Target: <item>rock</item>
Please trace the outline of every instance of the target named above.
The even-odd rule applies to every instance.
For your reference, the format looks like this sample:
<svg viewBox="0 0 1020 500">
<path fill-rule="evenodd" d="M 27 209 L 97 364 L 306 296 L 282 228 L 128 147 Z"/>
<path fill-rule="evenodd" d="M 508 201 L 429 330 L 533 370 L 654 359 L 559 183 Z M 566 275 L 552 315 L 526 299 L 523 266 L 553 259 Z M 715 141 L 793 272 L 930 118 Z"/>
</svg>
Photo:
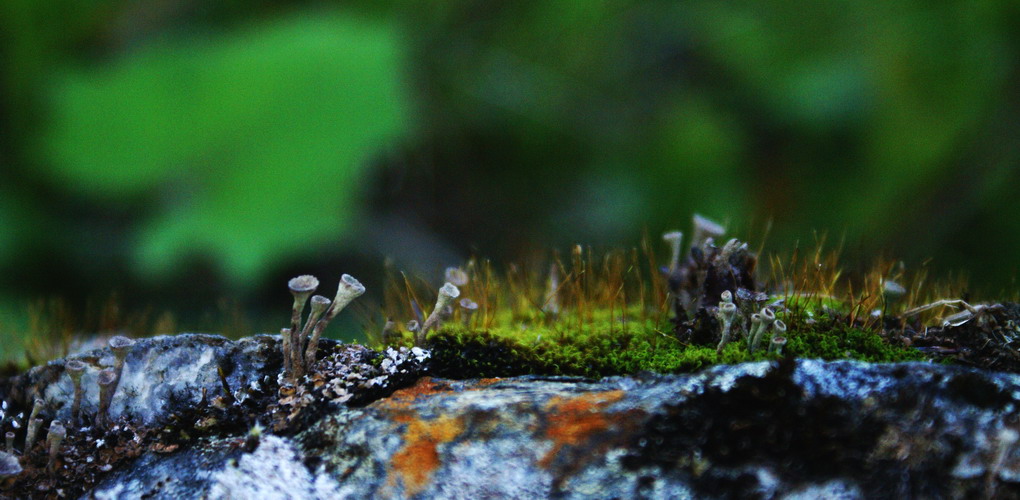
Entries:
<svg viewBox="0 0 1020 500">
<path fill-rule="evenodd" d="M 109 349 L 104 348 L 54 361 L 16 377 L 0 380 L 0 435 L 9 432 L 15 436 L 14 449 L 21 454 L 12 462 L 23 470 L 0 480 L 0 497 L 69 497 L 88 492 L 105 476 L 131 462 L 145 464 L 155 456 L 188 459 L 190 450 L 196 450 L 198 459 L 218 460 L 216 443 L 226 443 L 236 448 L 236 438 L 265 423 L 278 435 L 291 436 L 346 404 L 363 405 L 413 383 L 428 369 L 429 351 L 417 348 L 389 348 L 381 353 L 356 344 L 342 344 L 323 338 L 313 372 L 296 383 L 279 384 L 282 360 L 279 337 L 263 335 L 232 342 L 220 336 L 187 334 L 138 340 L 127 353 L 107 421 L 99 420 L 96 381 L 100 372 L 113 373 L 114 359 Z M 37 417 L 42 429 L 45 421 L 62 421 L 70 427 L 52 463 L 45 437 L 26 447 L 26 422 Z M 84 366 L 81 379 L 84 390 L 79 422 L 74 422 L 71 413 L 74 385 L 64 367 L 74 359 Z M 202 485 L 207 478 L 199 475 L 174 481 L 177 486 Z M 251 451 L 260 449 L 243 442 L 242 448 Z M 269 444 L 281 438 L 267 436 Z M 282 484 L 294 483 L 286 475 Z M 281 450 L 291 445 L 280 441 Z"/>
<path fill-rule="evenodd" d="M 16 456 L 10 453 L 4 452 L 0 452 L 0 479 L 4 479 L 15 476 L 23 470 Z"/>
<path fill-rule="evenodd" d="M 259 335 L 234 342 L 217 335 L 183 334 L 138 339 L 126 359 L 121 378 L 111 404 L 110 415 L 114 420 L 124 416 L 145 426 L 156 426 L 167 422 L 169 417 L 179 410 L 197 405 L 202 399 L 228 395 L 228 391 L 239 395 L 255 386 L 264 385 L 279 372 L 282 361 L 278 336 Z M 67 360 L 78 359 L 88 366 L 82 378 L 83 396 L 81 411 L 90 415 L 95 413 L 98 405 L 97 375 L 101 369 L 114 367 L 114 358 L 109 349 L 103 348 L 71 356 L 33 369 L 9 383 L 12 392 L 6 397 L 26 409 L 35 397 L 42 398 L 49 416 L 69 421 L 74 388 L 71 380 L 64 372 L 63 367 Z"/>
<path fill-rule="evenodd" d="M 719 366 L 691 375 L 642 374 L 598 380 L 529 376 L 500 379 L 451 380 L 421 376 L 431 359 L 428 351 L 401 349 L 378 353 L 357 345 L 326 343 L 315 371 L 296 387 L 282 388 L 276 383 L 281 361 L 278 336 L 261 336 L 235 341 L 208 335 L 183 335 L 139 340 L 127 358 L 122 383 L 111 409 L 115 423 L 112 429 L 70 428 L 56 464 L 57 474 L 49 473 L 45 439 L 6 465 L 23 471 L 0 481 L 0 497 L 180 498 L 716 498 L 1020 497 L 1020 376 L 952 366 L 918 363 L 876 364 L 806 360 Z M 9 416 L 27 411 L 34 397 L 44 398 L 43 417 L 67 419 L 72 385 L 63 370 L 65 358 L 0 383 L 0 398 L 10 403 L 4 430 L 14 428 Z M 114 364 L 108 349 L 71 356 L 89 365 L 84 385 L 91 386 L 99 369 Z M 95 412 L 97 394 L 88 389 L 82 409 Z"/>
<path fill-rule="evenodd" d="M 172 454 L 149 453 L 109 475 L 89 496 L 93 498 L 141 498 L 152 492 L 166 498 L 632 498 L 820 498 L 1020 496 L 1020 451 L 1017 440 L 1020 377 L 949 366 L 914 363 L 884 365 L 802 360 L 715 367 L 696 375 L 643 375 L 596 380 L 526 377 L 458 381 L 428 378 L 360 407 L 338 406 L 301 432 L 290 436 L 263 435 L 254 444 L 241 435 L 209 438 Z"/>
</svg>

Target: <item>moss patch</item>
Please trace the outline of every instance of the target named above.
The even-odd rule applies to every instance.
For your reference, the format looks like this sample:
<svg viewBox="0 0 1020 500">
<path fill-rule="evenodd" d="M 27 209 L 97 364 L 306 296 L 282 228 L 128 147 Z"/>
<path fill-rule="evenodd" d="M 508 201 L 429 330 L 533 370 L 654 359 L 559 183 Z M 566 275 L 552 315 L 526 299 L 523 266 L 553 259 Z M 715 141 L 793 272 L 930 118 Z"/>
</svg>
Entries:
<svg viewBox="0 0 1020 500">
<path fill-rule="evenodd" d="M 787 349 L 791 355 L 803 358 L 821 358 L 826 360 L 843 359 L 852 359 L 870 362 L 891 362 L 924 360 L 923 354 L 917 350 L 890 344 L 876 331 L 839 324 L 835 324 L 825 329 L 801 330 L 789 335 Z"/>
<path fill-rule="evenodd" d="M 780 358 L 777 354 L 762 352 L 750 353 L 742 339 L 728 344 L 720 355 L 715 352 L 719 336 L 706 342 L 683 343 L 673 336 L 669 326 L 650 321 L 632 322 L 629 327 L 621 327 L 619 322 L 596 321 L 571 327 L 569 319 L 550 326 L 527 327 L 519 325 L 498 327 L 487 330 L 472 330 L 459 326 L 447 327 L 429 336 L 427 344 L 433 354 L 432 372 L 438 376 L 451 378 L 504 377 L 522 375 L 569 375 L 595 378 L 649 371 L 661 373 L 681 373 L 697 371 L 716 364 L 728 364 Z M 873 362 L 892 362 L 924 359 L 918 351 L 888 343 L 876 330 L 851 327 L 835 322 L 824 325 L 795 324 L 787 334 L 788 342 L 785 353 L 796 357 L 832 359 L 855 359 Z"/>
</svg>

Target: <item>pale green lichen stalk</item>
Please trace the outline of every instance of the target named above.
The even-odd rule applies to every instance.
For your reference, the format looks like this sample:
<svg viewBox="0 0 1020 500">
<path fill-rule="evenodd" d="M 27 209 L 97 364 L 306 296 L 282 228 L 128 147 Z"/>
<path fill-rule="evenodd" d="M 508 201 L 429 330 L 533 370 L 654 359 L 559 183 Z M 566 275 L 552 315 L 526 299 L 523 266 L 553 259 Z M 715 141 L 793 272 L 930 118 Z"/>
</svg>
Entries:
<svg viewBox="0 0 1020 500">
<path fill-rule="evenodd" d="M 448 267 L 444 273 L 445 281 L 453 284 L 459 287 L 465 286 L 469 280 L 468 274 L 463 269 L 456 267 Z"/>
<path fill-rule="evenodd" d="M 756 329 L 752 331 L 750 348 L 750 352 L 756 352 L 760 347 L 761 342 L 766 332 L 775 320 L 776 319 L 775 314 L 770 308 L 765 307 L 758 313 L 759 321 Z"/>
<path fill-rule="evenodd" d="M 314 356 L 317 351 L 318 346 L 318 342 L 324 329 L 335 317 L 341 311 L 355 299 L 363 294 L 366 289 L 358 280 L 347 274 L 343 274 L 335 297 L 322 318 L 316 322 L 311 334 L 306 351 L 306 369 L 314 360 Z"/>
<path fill-rule="evenodd" d="M 43 399 L 35 398 L 32 411 L 29 417 L 25 443 L 23 450 L 26 454 L 30 448 L 31 449 L 35 442 L 43 422 L 42 418 L 38 417 L 43 405 Z"/>
<path fill-rule="evenodd" d="M 464 298 L 459 301 L 459 304 L 462 310 L 462 319 L 463 325 L 466 329 L 470 326 L 471 318 L 478 309 L 479 307 L 476 302 L 468 298 Z"/>
<path fill-rule="evenodd" d="M 111 393 L 110 398 L 115 393 L 120 381 L 122 377 L 123 370 L 128 354 L 135 344 L 135 341 L 123 336 L 114 336 L 109 340 L 108 344 L 115 358 L 114 372 L 116 377 L 110 390 Z"/>
<path fill-rule="evenodd" d="M 561 309 L 559 299 L 559 290 L 560 286 L 558 272 L 558 266 L 554 263 L 550 265 L 549 276 L 547 282 L 547 286 L 542 309 L 544 312 L 554 317 L 558 316 Z"/>
<path fill-rule="evenodd" d="M 732 293 L 727 290 L 721 294 L 720 302 L 717 313 L 717 317 L 722 325 L 721 339 L 717 347 L 717 354 L 721 354 L 724 347 L 730 340 L 732 326 L 737 313 L 737 307 L 732 301 Z"/>
<path fill-rule="evenodd" d="M 96 425 L 100 428 L 107 428 L 110 422 L 109 417 L 109 410 L 117 384 L 117 376 L 115 370 L 109 368 L 100 371 L 97 380 L 99 387 L 99 398 L 98 409 L 96 417 Z"/>
<path fill-rule="evenodd" d="M 65 370 L 72 381 L 74 389 L 74 393 L 71 408 L 71 421 L 76 424 L 80 423 L 80 408 L 83 395 L 83 389 L 81 384 L 81 380 L 86 368 L 86 364 L 79 360 L 69 360 L 65 365 Z"/>
<path fill-rule="evenodd" d="M 47 467 L 50 473 L 55 472 L 56 468 L 57 460 L 62 442 L 66 435 L 66 430 L 62 423 L 57 420 L 53 420 L 50 425 L 47 437 L 47 442 L 49 454 Z"/>
<path fill-rule="evenodd" d="M 323 331 L 336 315 L 355 299 L 365 292 L 365 287 L 351 275 L 343 274 L 334 300 L 318 295 L 312 296 L 319 283 L 318 279 L 310 275 L 299 276 L 290 280 L 288 286 L 294 298 L 290 328 L 281 329 L 284 364 L 283 377 L 292 382 L 304 376 L 315 361 L 319 341 Z M 302 329 L 301 317 L 310 296 L 311 298 L 311 309 Z"/>
<path fill-rule="evenodd" d="M 288 367 L 293 371 L 299 371 L 299 367 L 304 363 L 301 357 L 304 351 L 300 348 L 301 344 L 301 317 L 307 302 L 319 285 L 319 280 L 313 275 L 303 275 L 291 279 L 288 283 L 288 288 L 293 297 L 292 313 L 290 325 L 288 332 L 290 349 L 285 364 L 285 372 Z"/>
<path fill-rule="evenodd" d="M 442 320 L 442 313 L 444 309 L 452 305 L 453 301 L 460 295 L 459 289 L 451 283 L 447 282 L 440 288 L 436 304 L 431 314 L 425 321 L 417 335 L 416 334 L 415 345 L 423 345 L 428 332 L 439 328 Z"/>
<path fill-rule="evenodd" d="M 682 246 L 683 233 L 679 231 L 672 231 L 663 234 L 663 240 L 670 245 L 671 253 L 670 263 L 668 269 L 671 274 L 679 268 Z"/>
<path fill-rule="evenodd" d="M 299 338 L 305 339 L 313 334 L 314 325 L 317 325 L 320 319 L 333 303 L 329 298 L 320 295 L 316 295 L 311 298 L 311 308 L 308 319 L 301 333 Z M 314 363 L 318 345 L 318 337 L 314 336 L 309 342 L 304 354 L 305 358 L 304 364 L 306 368 Z"/>
<path fill-rule="evenodd" d="M 781 353 L 782 348 L 786 342 L 785 336 L 788 328 L 786 324 L 781 320 L 776 319 L 772 324 L 773 333 L 769 343 L 768 351 Z"/>
<path fill-rule="evenodd" d="M 725 233 L 725 228 L 719 224 L 699 214 L 695 214 L 692 218 L 694 229 L 692 234 L 691 243 L 692 248 L 699 247 L 703 245 L 707 240 L 722 237 Z"/>
</svg>

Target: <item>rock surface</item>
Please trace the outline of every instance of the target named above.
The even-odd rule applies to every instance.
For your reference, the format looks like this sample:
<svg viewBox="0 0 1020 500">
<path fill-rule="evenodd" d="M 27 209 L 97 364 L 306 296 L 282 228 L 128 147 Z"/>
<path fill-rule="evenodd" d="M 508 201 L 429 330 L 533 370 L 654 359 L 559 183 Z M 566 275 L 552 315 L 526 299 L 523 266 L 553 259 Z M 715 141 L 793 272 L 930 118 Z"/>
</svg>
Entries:
<svg viewBox="0 0 1020 500">
<path fill-rule="evenodd" d="M 1020 451 L 1016 446 L 1018 377 L 921 364 L 874 366 L 861 363 L 803 361 L 775 368 L 763 363 L 713 369 L 695 376 L 659 376 L 612 378 L 601 381 L 533 378 L 457 381 L 424 378 L 415 385 L 361 408 L 342 408 L 293 438 L 265 436 L 251 454 L 241 451 L 239 439 L 214 440 L 163 460 L 152 456 L 111 477 L 94 491 L 97 498 L 139 498 L 156 490 L 168 496 L 226 498 L 678 498 L 958 497 L 980 495 L 1016 496 L 1020 491 Z M 179 478 L 178 494 L 164 489 L 168 478 Z"/>
<path fill-rule="evenodd" d="M 125 360 L 122 375 L 110 407 L 110 416 L 114 419 L 124 417 L 148 426 L 161 425 L 179 409 L 195 406 L 205 397 L 209 398 L 229 392 L 237 396 L 267 383 L 279 370 L 282 359 L 279 353 L 279 340 L 275 336 L 259 335 L 235 341 L 216 335 L 183 334 L 138 339 Z M 6 398 L 27 408 L 35 398 L 41 398 L 49 416 L 69 421 L 74 389 L 72 381 L 64 372 L 64 364 L 71 359 L 83 361 L 87 367 L 82 378 L 82 411 L 87 414 L 95 414 L 99 400 L 97 377 L 101 369 L 114 367 L 114 357 L 108 348 L 102 348 L 70 356 L 33 369 L 9 383 L 12 391 Z"/>
<path fill-rule="evenodd" d="M 694 375 L 642 375 L 601 379 L 524 377 L 459 381 L 425 377 L 393 394 L 355 405 L 335 404 L 315 413 L 316 418 L 297 431 L 274 435 L 267 430 L 258 438 L 231 431 L 200 437 L 171 450 L 140 452 L 138 459 L 118 464 L 84 498 L 575 498 L 861 498 L 1020 497 L 1020 376 L 923 363 L 876 365 L 861 362 L 790 361 L 715 367 Z M 233 370 L 223 376 L 230 387 L 241 387 L 280 368 L 272 359 L 278 344 L 270 335 L 230 343 L 194 335 L 139 341 L 145 348 L 129 356 L 127 369 L 157 366 L 155 360 L 175 360 L 164 367 L 176 388 L 192 394 L 198 388 L 223 391 L 218 369 L 229 359 Z M 174 390 L 144 389 L 136 402 L 114 400 L 121 413 L 142 422 L 163 422 L 179 402 Z M 46 366 L 9 387 L 33 387 L 51 400 L 60 416 L 64 377 L 49 375 Z M 83 354 L 102 366 L 103 353 Z M 148 385 L 126 379 L 127 387 L 142 389 Z"/>
</svg>

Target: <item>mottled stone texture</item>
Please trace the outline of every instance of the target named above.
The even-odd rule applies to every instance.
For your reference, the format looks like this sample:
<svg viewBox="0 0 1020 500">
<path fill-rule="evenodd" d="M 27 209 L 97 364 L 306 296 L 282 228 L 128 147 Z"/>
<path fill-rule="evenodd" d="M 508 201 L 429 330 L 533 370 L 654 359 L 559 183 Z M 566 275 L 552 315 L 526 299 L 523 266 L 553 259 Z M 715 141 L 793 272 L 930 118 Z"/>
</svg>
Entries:
<svg viewBox="0 0 1020 500">
<path fill-rule="evenodd" d="M 169 416 L 178 411 L 198 404 L 202 399 L 224 394 L 227 387 L 232 392 L 245 391 L 275 379 L 282 361 L 278 336 L 260 335 L 233 342 L 218 335 L 183 334 L 138 339 L 126 358 L 121 378 L 110 408 L 111 419 L 117 419 L 124 416 L 143 425 L 157 425 L 166 422 Z M 82 360 L 87 367 L 82 379 L 84 394 L 81 408 L 84 414 L 93 415 L 98 407 L 98 386 L 96 381 L 99 370 L 114 366 L 114 357 L 108 348 L 101 348 L 61 359 L 33 369 L 9 383 L 13 394 L 7 395 L 8 399 L 28 407 L 32 398 L 41 397 L 45 402 L 48 416 L 69 421 L 74 386 L 62 368 L 68 359 Z"/>
<path fill-rule="evenodd" d="M 1020 376 L 920 363 L 878 365 L 856 362 L 790 361 L 715 367 L 694 375 L 640 375 L 596 380 L 532 377 L 456 381 L 426 377 L 386 397 L 353 406 L 337 404 L 298 432 L 246 440 L 243 433 L 207 436 L 169 452 L 149 452 L 112 470 L 86 498 L 465 498 L 943 498 L 1020 496 L 1020 450 L 1017 441 Z M 132 353 L 126 369 L 160 370 L 164 377 L 142 377 L 127 383 L 134 395 L 115 400 L 115 409 L 144 422 L 160 422 L 174 405 L 165 403 L 159 383 L 185 390 L 222 384 L 214 367 L 233 359 L 227 383 L 237 387 L 273 373 L 280 364 L 263 358 L 276 343 L 272 336 L 194 347 L 195 336 L 140 340 L 144 348 Z M 30 381 L 50 398 L 66 397 L 66 376 L 47 379 L 43 368 Z M 174 362 L 154 362 L 155 353 Z M 214 349 L 211 362 L 201 354 Z M 102 355 L 90 361 L 103 365 Z"/>
</svg>

